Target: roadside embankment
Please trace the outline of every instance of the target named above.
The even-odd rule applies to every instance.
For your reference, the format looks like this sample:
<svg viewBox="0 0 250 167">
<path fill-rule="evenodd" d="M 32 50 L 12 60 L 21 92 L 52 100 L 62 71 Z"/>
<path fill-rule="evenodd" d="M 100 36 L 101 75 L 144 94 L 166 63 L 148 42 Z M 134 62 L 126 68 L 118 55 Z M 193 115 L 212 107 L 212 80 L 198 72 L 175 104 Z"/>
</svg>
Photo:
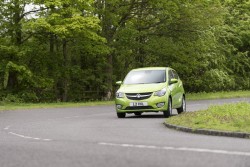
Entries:
<svg viewBox="0 0 250 167">
<path fill-rule="evenodd" d="M 182 114 L 166 119 L 165 124 L 168 127 L 188 132 L 207 134 L 213 135 L 228 136 L 250 138 L 250 103 L 244 102 L 234 104 L 227 104 L 215 106 L 211 106 L 206 110 L 199 111 L 195 112 L 186 112 Z"/>
</svg>

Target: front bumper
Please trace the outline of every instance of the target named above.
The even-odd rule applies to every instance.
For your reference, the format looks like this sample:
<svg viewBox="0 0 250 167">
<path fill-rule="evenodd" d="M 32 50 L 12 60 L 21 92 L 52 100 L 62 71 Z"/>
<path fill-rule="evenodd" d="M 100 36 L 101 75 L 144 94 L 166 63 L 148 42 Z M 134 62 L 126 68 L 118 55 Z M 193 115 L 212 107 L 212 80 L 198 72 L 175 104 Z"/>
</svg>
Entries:
<svg viewBox="0 0 250 167">
<path fill-rule="evenodd" d="M 126 97 L 126 96 L 122 98 L 116 98 L 115 100 L 116 108 L 116 112 L 134 113 L 137 112 L 157 112 L 167 110 L 168 106 L 167 107 L 168 101 L 167 95 L 165 95 L 161 97 L 155 96 L 153 95 L 147 99 L 141 100 L 131 100 Z M 148 106 L 141 106 L 131 107 L 130 104 L 132 102 L 147 102 Z M 159 103 L 163 103 L 165 104 L 161 107 L 157 107 L 157 103 L 158 105 Z M 117 105 L 121 105 L 121 108 L 119 109 L 118 110 Z"/>
</svg>

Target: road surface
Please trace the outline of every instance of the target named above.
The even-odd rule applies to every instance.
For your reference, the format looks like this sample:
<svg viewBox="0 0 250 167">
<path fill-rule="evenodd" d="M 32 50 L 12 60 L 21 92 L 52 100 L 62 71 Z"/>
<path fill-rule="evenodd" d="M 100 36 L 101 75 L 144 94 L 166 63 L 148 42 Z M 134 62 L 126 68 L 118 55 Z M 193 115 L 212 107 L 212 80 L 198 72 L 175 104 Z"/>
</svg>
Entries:
<svg viewBox="0 0 250 167">
<path fill-rule="evenodd" d="M 22 110 L 0 112 L 0 167 L 168 167 L 182 166 L 199 167 L 211 167 L 215 166 L 222 167 L 250 167 L 250 139 L 210 136 L 181 132 L 166 128 L 163 124 L 164 120 L 161 113 L 144 114 L 141 116 L 128 115 L 125 119 L 118 119 L 116 116 L 114 106 L 98 106 L 94 107 L 66 108 Z M 194 111 L 207 108 L 210 104 L 218 104 L 242 101 L 250 102 L 250 98 L 240 98 L 236 99 L 206 100 L 188 102 L 187 107 L 188 111 Z"/>
</svg>

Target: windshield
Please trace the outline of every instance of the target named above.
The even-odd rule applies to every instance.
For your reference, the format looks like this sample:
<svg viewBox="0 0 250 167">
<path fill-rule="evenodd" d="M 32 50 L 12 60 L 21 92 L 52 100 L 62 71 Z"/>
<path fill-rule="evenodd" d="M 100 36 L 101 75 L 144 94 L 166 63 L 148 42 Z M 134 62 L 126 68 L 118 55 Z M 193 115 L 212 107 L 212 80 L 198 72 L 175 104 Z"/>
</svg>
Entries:
<svg viewBox="0 0 250 167">
<path fill-rule="evenodd" d="M 126 77 L 124 81 L 124 84 L 144 84 L 159 83 L 166 82 L 166 74 L 165 70 L 145 70 L 141 71 L 131 71 Z"/>
</svg>

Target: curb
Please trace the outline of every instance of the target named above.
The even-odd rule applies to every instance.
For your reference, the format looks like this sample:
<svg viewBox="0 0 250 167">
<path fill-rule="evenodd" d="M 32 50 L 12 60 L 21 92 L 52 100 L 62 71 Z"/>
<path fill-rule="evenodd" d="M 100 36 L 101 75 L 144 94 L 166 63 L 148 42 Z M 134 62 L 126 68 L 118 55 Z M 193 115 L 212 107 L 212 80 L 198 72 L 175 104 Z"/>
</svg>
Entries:
<svg viewBox="0 0 250 167">
<path fill-rule="evenodd" d="M 237 132 L 221 131 L 214 130 L 202 129 L 194 129 L 186 127 L 180 126 L 175 125 L 164 122 L 164 124 L 166 127 L 180 131 L 191 133 L 200 134 L 208 135 L 219 136 L 233 137 L 242 138 L 246 138 L 250 139 L 250 133 Z"/>
</svg>

